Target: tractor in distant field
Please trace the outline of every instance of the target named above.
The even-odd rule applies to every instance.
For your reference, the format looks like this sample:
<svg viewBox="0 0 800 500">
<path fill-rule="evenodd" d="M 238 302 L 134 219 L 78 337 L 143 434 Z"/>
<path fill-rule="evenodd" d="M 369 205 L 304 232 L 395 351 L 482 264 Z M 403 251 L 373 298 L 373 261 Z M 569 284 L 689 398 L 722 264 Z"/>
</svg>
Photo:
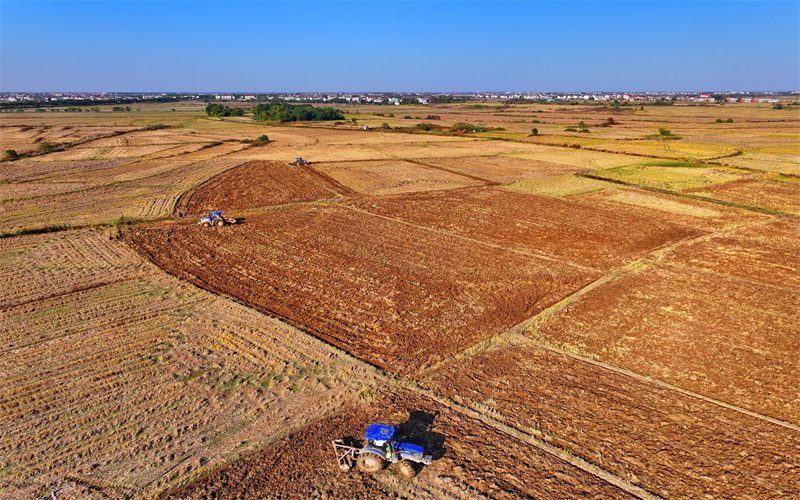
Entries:
<svg viewBox="0 0 800 500">
<path fill-rule="evenodd" d="M 287 164 L 292 165 L 310 165 L 310 162 L 307 161 L 300 157 L 296 157 L 295 161 L 294 162 L 290 162 Z"/>
<path fill-rule="evenodd" d="M 361 448 L 344 445 L 343 439 L 337 439 L 332 441 L 340 470 L 346 471 L 351 470 L 354 461 L 357 470 L 368 473 L 372 473 L 382 470 L 386 463 L 393 464 L 398 463 L 397 468 L 400 474 L 406 477 L 412 477 L 416 472 L 412 463 L 418 463 L 429 466 L 432 462 L 432 455 L 425 455 L 423 446 L 395 441 L 394 436 L 396 431 L 395 427 L 382 424 L 371 424 L 365 432 L 366 444 Z"/>
<path fill-rule="evenodd" d="M 221 226 L 236 224 L 237 222 L 235 218 L 227 218 L 222 216 L 221 211 L 211 211 L 208 215 L 201 218 L 198 224 L 204 227 L 216 226 L 223 227 Z"/>
</svg>

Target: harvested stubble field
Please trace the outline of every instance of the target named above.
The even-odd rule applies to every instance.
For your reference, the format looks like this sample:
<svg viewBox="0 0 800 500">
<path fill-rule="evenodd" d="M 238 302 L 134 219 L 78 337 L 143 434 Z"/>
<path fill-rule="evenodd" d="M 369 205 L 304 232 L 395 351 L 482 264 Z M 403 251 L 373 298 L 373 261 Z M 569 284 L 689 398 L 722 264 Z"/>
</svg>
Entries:
<svg viewBox="0 0 800 500">
<path fill-rule="evenodd" d="M 168 277 L 119 243 L 92 231 L 10 238 L 0 242 L 4 285 L 0 314 L 0 339 L 3 343 L 0 404 L 3 421 L 0 437 L 0 498 L 32 498 L 49 492 L 47 485 L 31 481 L 26 472 L 43 476 L 52 484 L 64 481 L 73 486 L 60 494 L 67 498 L 153 498 L 162 491 L 220 465 L 342 405 L 376 382 L 374 371 L 275 320 Z"/>
<path fill-rule="evenodd" d="M 128 113 L 18 113 L 0 118 L 22 153 L 35 153 L 38 142 L 72 143 L 67 150 L 0 164 L 2 232 L 114 222 L 121 214 L 154 222 L 121 230 L 127 242 L 183 281 L 166 275 L 120 242 L 91 230 L 0 239 L 0 336 L 8 348 L 0 356 L 0 498 L 43 495 L 61 479 L 71 485 L 58 498 L 191 498 L 792 498 L 798 496 L 798 322 L 798 218 L 774 216 L 768 210 L 797 215 L 797 110 L 761 106 L 608 108 L 588 106 L 490 104 L 481 110 L 462 105 L 393 108 L 398 118 L 380 117 L 386 107 L 356 107 L 346 110 L 360 125 L 293 124 L 279 126 L 203 118 L 199 111 Z M 336 470 L 330 439 L 360 437 L 369 422 L 398 423 L 403 438 L 427 446 L 437 460 L 409 481 L 390 470 L 372 476 Z M 442 134 L 382 132 L 380 126 L 412 127 L 438 114 L 437 126 L 467 121 L 508 130 L 456 136 Z M 193 214 L 219 208 L 243 222 L 232 227 L 200 229 L 193 221 L 157 221 L 180 210 Z M 664 126 L 685 138 L 675 141 L 640 140 Z M 674 158 L 699 160 L 742 150 L 711 165 L 675 163 Z M 563 131 L 581 120 L 590 125 L 590 135 Z M 380 372 L 342 353 L 341 348 L 390 372 Z M 273 141 L 257 148 L 246 143 L 264 133 Z M 645 188 L 580 177 L 585 172 Z M 313 162 L 302 168 L 285 165 L 297 155 Z M 295 329 L 252 309 L 288 320 L 305 331 Z M 594 127 L 613 115 L 616 125 Z"/>
</svg>

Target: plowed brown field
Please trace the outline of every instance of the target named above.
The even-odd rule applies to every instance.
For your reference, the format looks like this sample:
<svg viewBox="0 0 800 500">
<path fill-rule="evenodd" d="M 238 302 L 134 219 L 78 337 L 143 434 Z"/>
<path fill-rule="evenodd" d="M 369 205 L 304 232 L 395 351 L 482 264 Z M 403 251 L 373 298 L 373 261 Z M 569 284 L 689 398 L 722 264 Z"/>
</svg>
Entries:
<svg viewBox="0 0 800 500">
<path fill-rule="evenodd" d="M 545 349 L 528 339 L 512 336 L 479 353 L 449 364 L 423 381 L 424 385 L 482 413 L 490 414 L 510 425 L 522 429 L 558 447 L 568 449 L 595 464 L 664 498 L 709 498 L 744 499 L 795 498 L 800 492 L 800 461 L 797 452 L 800 430 L 779 425 L 643 380 Z"/>
<path fill-rule="evenodd" d="M 253 306 L 303 326 L 328 341 L 370 362 L 398 373 L 414 372 L 517 324 L 586 285 L 598 276 L 597 272 L 513 252 L 337 206 L 304 206 L 247 217 L 246 224 L 200 231 L 195 224 L 138 227 L 126 233 L 125 237 L 165 270 L 215 292 L 233 295 Z"/>
<path fill-rule="evenodd" d="M 353 206 L 385 217 L 458 235 L 470 239 L 578 265 L 604 270 L 620 265 L 667 244 L 700 234 L 697 230 L 659 220 L 594 208 L 564 201 L 498 189 L 485 189 L 438 193 L 412 197 L 391 197 L 352 202 Z"/>
<path fill-rule="evenodd" d="M 232 211 L 286 204 L 292 202 L 305 202 L 331 198 L 342 195 L 355 194 L 352 190 L 307 166 L 290 166 L 286 162 L 266 161 L 253 161 L 225 173 L 221 174 L 183 195 L 177 207 L 188 214 L 200 214 L 215 210 Z"/>
<path fill-rule="evenodd" d="M 721 235 L 679 246 L 589 292 L 535 329 L 534 335 L 554 344 L 570 346 L 609 362 L 758 412 L 796 423 L 800 406 L 800 372 L 796 356 L 800 349 L 797 326 L 800 321 L 800 288 L 798 278 L 798 241 L 789 237 L 793 230 L 797 235 L 798 225 L 795 220 L 789 220 L 745 228 L 728 236 Z"/>
</svg>

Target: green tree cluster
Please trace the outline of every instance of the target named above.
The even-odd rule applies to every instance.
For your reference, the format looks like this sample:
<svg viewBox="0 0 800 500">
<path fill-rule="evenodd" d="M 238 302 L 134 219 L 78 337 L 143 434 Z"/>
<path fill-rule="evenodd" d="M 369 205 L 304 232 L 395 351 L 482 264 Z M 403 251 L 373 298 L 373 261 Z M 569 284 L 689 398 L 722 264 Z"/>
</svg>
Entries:
<svg viewBox="0 0 800 500">
<path fill-rule="evenodd" d="M 483 132 L 486 130 L 485 126 L 479 125 L 475 125 L 465 122 L 459 122 L 450 127 L 450 131 L 475 132 Z"/>
<path fill-rule="evenodd" d="M 209 103 L 205 110 L 208 116 L 213 117 L 222 117 L 233 116 L 235 117 L 244 115 L 244 110 L 237 107 L 233 108 L 219 104 L 215 103 Z"/>
<path fill-rule="evenodd" d="M 254 119 L 261 121 L 276 121 L 280 122 L 311 121 L 341 120 L 346 119 L 340 110 L 332 108 L 316 108 L 309 104 L 297 105 L 293 105 L 281 103 L 264 103 L 258 105 L 254 110 Z"/>
</svg>

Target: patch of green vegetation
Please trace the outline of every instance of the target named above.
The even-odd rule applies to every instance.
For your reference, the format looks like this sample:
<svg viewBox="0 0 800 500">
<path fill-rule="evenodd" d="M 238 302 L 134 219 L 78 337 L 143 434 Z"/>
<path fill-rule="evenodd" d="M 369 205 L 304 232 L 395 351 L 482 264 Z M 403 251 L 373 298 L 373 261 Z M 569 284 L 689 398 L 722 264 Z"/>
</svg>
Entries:
<svg viewBox="0 0 800 500">
<path fill-rule="evenodd" d="M 710 168 L 704 165 L 699 167 L 694 163 L 687 166 L 675 165 L 681 162 L 666 162 L 669 166 L 630 166 L 613 168 L 601 171 L 598 175 L 610 179 L 617 180 L 636 185 L 673 191 L 678 191 L 705 186 L 711 184 L 743 179 L 743 175 L 733 170 L 718 167 Z"/>
<path fill-rule="evenodd" d="M 685 162 L 679 161 L 666 160 L 664 161 L 648 162 L 642 166 L 649 167 L 654 167 L 677 168 L 708 168 L 708 166 L 704 164 L 700 163 Z"/>
</svg>

